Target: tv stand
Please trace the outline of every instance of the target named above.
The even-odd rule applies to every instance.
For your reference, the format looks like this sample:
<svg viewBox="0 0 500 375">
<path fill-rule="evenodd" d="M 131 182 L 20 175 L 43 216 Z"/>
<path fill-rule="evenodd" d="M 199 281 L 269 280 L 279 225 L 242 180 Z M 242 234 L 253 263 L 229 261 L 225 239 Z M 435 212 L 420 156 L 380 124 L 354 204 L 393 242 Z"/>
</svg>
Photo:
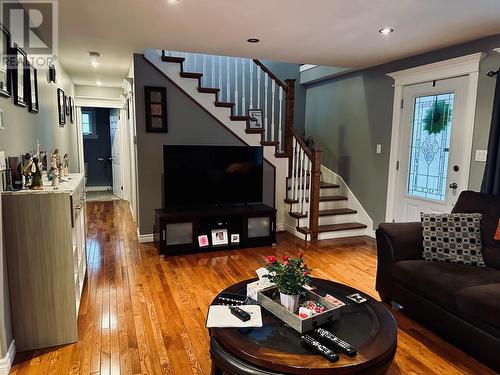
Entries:
<svg viewBox="0 0 500 375">
<path fill-rule="evenodd" d="M 175 255 L 196 252 L 263 246 L 270 246 L 276 242 L 276 208 L 261 204 L 249 204 L 214 206 L 209 207 L 204 206 L 155 209 L 155 222 L 154 233 L 159 252 L 163 255 Z M 224 233 L 222 242 L 228 243 L 217 243 L 217 239 L 212 237 L 212 231 L 216 231 Z M 199 236 L 207 235 L 209 245 L 201 247 L 199 243 Z M 239 241 L 231 240 L 232 235 L 239 235 Z"/>
</svg>

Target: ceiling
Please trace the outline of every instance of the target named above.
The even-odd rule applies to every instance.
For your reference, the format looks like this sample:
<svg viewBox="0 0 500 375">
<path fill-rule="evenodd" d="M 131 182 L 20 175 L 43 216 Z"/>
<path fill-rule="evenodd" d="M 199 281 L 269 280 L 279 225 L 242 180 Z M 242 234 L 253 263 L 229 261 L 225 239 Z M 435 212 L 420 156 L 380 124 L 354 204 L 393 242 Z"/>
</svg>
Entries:
<svg viewBox="0 0 500 375">
<path fill-rule="evenodd" d="M 308 0 L 90 0 L 81 1 L 65 0 L 59 2 L 59 58 L 76 85 L 95 85 L 98 79 L 105 86 L 120 86 L 129 69 L 132 53 L 143 53 L 146 48 L 156 48 L 268 59 L 278 61 L 359 68 L 370 66 L 495 34 L 500 33 L 500 0 Z M 98 68 L 91 67 L 88 51 L 101 52 Z M 387 25 L 396 30 L 386 37 L 377 31 Z M 251 37 L 261 38 L 259 44 L 250 44 L 245 41 Z"/>
</svg>

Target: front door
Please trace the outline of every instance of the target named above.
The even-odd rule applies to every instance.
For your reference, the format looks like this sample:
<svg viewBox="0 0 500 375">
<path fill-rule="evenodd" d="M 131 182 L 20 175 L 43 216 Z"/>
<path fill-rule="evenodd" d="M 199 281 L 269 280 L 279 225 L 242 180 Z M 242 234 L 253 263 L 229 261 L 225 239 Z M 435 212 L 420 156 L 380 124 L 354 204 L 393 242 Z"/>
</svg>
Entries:
<svg viewBox="0 0 500 375">
<path fill-rule="evenodd" d="M 454 78 L 406 86 L 403 89 L 403 105 L 401 126 L 400 151 L 398 161 L 398 173 L 395 206 L 395 222 L 420 221 L 420 212 L 431 213 L 443 213 L 450 212 L 460 192 L 468 187 L 464 170 L 469 167 L 464 165 L 465 158 L 462 151 L 465 129 L 465 114 L 468 76 Z"/>
<path fill-rule="evenodd" d="M 113 195 L 122 198 L 122 187 L 120 169 L 120 132 L 118 115 L 119 111 L 114 109 L 110 111 L 110 121 L 111 143 L 112 165 L 113 187 Z"/>
</svg>

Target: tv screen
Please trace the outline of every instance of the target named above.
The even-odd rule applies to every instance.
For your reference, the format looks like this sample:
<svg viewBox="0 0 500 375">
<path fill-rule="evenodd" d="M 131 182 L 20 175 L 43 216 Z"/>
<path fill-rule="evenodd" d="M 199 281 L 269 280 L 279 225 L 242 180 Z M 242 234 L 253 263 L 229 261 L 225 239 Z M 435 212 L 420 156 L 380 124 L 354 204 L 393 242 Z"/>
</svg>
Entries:
<svg viewBox="0 0 500 375">
<path fill-rule="evenodd" d="M 262 202 L 263 166 L 263 147 L 241 146 L 176 146 L 165 145 L 163 150 L 164 158 L 164 197 L 165 207 L 189 206 L 198 205 L 238 204 Z"/>
</svg>

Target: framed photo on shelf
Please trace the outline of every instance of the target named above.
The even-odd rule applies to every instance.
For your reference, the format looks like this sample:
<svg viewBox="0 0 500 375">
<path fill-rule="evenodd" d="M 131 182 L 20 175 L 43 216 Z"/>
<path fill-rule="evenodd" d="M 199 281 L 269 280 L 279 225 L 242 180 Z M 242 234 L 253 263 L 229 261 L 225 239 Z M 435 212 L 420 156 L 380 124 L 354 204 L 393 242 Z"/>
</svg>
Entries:
<svg viewBox="0 0 500 375">
<path fill-rule="evenodd" d="M 11 50 L 11 59 L 10 57 L 11 64 L 10 68 L 12 76 L 12 84 L 14 100 L 14 104 L 19 106 L 26 107 L 28 103 L 29 95 L 28 89 L 25 85 L 26 80 L 25 75 L 27 63 L 27 54 L 21 48 L 14 44 L 14 46 Z"/>
<path fill-rule="evenodd" d="M 166 89 L 165 87 L 159 87 L 145 86 L 145 94 L 146 116 L 146 132 L 168 132 L 167 119 Z"/>
<path fill-rule="evenodd" d="M 25 70 L 25 86 L 27 89 L 27 93 L 29 94 L 28 99 L 28 107 L 30 112 L 35 113 L 39 112 L 38 86 L 37 69 L 32 66 L 31 64 L 27 63 Z"/>
<path fill-rule="evenodd" d="M 263 127 L 263 111 L 260 109 L 249 109 L 248 112 L 248 116 L 250 117 L 249 122 L 249 128 L 258 129 L 264 128 Z"/>
<path fill-rule="evenodd" d="M 0 95 L 7 97 L 11 97 L 11 76 L 9 68 L 9 58 L 11 38 L 10 33 L 4 26 L 0 24 Z"/>
<path fill-rule="evenodd" d="M 228 233 L 227 229 L 213 229 L 211 232 L 212 242 L 212 246 L 225 245 L 229 244 L 228 243 Z"/>
<path fill-rule="evenodd" d="M 198 238 L 198 243 L 200 248 L 204 248 L 209 246 L 209 242 L 208 237 L 207 235 L 199 235 Z"/>
<path fill-rule="evenodd" d="M 65 94 L 63 90 L 59 88 L 57 90 L 58 102 L 57 100 L 58 106 L 58 111 L 59 123 L 60 125 L 64 125 L 66 124 L 66 120 L 65 99 Z"/>
<path fill-rule="evenodd" d="M 240 242 L 240 235 L 238 234 L 231 234 L 230 239 L 231 244 L 239 244 Z"/>
</svg>

